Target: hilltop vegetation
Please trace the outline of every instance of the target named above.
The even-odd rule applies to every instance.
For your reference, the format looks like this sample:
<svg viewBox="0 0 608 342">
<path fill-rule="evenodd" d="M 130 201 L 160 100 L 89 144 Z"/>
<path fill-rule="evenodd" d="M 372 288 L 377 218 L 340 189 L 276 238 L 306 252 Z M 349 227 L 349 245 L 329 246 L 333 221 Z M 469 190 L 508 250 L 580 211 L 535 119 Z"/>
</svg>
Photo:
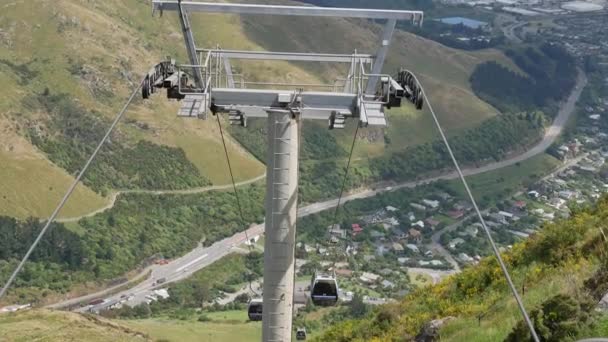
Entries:
<svg viewBox="0 0 608 342">
<path fill-rule="evenodd" d="M 556 104 L 566 98 L 576 82 L 577 73 L 574 58 L 568 54 L 565 49 L 557 45 L 546 43 L 537 48 L 531 47 L 507 50 L 506 53 L 527 75 L 518 74 L 494 62 L 487 62 L 479 65 L 471 76 L 471 82 L 473 89 L 479 96 L 503 111 L 512 111 L 532 110 L 540 108 L 555 108 Z M 554 111 L 548 110 L 548 114 Z"/>
<path fill-rule="evenodd" d="M 608 266 L 605 253 L 606 243 L 603 237 L 603 223 L 608 216 L 608 198 L 603 198 L 596 207 L 577 211 L 570 219 L 546 224 L 542 230 L 503 254 L 517 288 L 524 289 L 523 299 L 534 320 L 536 328 L 546 341 L 574 340 L 578 337 L 605 335 L 608 317 L 591 309 L 607 291 L 605 282 Z M 384 306 L 365 319 L 345 322 L 329 329 L 319 340 L 326 341 L 403 341 L 412 339 L 421 332 L 428 322 L 435 319 L 446 319 L 439 332 L 442 341 L 523 341 L 530 338 L 520 322 L 521 317 L 497 263 L 494 258 L 488 257 L 476 266 L 466 269 L 461 273 L 433 286 L 417 290 L 398 303 Z"/>
</svg>

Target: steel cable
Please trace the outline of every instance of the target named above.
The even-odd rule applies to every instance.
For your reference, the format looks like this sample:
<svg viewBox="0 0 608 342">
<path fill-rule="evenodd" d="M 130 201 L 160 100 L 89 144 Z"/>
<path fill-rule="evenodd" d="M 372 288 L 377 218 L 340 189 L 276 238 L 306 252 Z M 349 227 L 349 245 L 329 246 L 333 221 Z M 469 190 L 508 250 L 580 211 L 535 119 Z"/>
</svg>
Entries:
<svg viewBox="0 0 608 342">
<path fill-rule="evenodd" d="M 5 294 L 28 259 L 57 216 L 68 200 L 83 176 L 97 155 L 104 144 L 108 139 L 120 120 L 124 115 L 127 109 L 141 88 L 145 79 L 143 79 L 139 84 L 112 123 L 105 135 L 99 143 L 94 151 L 78 175 L 65 194 L 62 199 L 49 218 L 33 243 L 25 255 L 4 286 L 0 291 L 0 299 Z"/>
<path fill-rule="evenodd" d="M 529 317 L 522 300 L 515 287 L 504 262 L 487 226 L 482 214 L 471 191 L 463 173 L 449 143 L 442 127 L 429 101 L 423 86 L 414 73 L 408 71 L 412 75 L 422 91 L 423 97 L 429 108 L 436 126 L 440 134 L 461 181 L 481 223 L 490 244 L 510 289 L 515 299 L 523 317 L 530 331 L 532 337 L 536 342 L 540 341 L 533 324 Z"/>
<path fill-rule="evenodd" d="M 241 222 L 242 225 L 246 225 L 246 221 L 244 217 L 242 209 L 238 192 L 234 177 L 230 159 L 227 148 L 227 146 L 223 132 L 223 130 L 219 113 L 214 116 L 216 116 L 217 122 L 221 137 L 224 151 L 229 172 L 238 209 Z M 253 244 L 249 237 L 248 232 L 247 226 L 245 230 L 245 235 L 250 254 L 253 250 Z M 247 276 L 248 281 L 250 290 L 257 296 L 260 295 L 253 289 L 252 284 L 251 277 Z"/>
</svg>

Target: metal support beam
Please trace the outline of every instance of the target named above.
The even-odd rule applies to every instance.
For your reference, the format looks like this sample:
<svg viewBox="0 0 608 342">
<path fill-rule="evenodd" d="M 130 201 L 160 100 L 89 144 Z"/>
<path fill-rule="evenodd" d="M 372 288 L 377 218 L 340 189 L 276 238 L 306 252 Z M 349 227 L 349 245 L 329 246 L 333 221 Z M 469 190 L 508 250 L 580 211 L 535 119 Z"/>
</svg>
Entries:
<svg viewBox="0 0 608 342">
<path fill-rule="evenodd" d="M 268 342 L 272 341 L 283 342 L 291 341 L 293 312 L 293 298 L 295 263 L 295 236 L 297 212 L 299 143 L 299 117 L 294 118 L 291 112 L 287 110 L 268 110 L 268 138 L 265 235 L 263 302 L 263 341 Z"/>
<path fill-rule="evenodd" d="M 371 74 L 381 74 L 383 69 L 386 58 L 395 29 L 396 25 L 396 19 L 389 19 L 385 25 L 381 40 L 381 44 L 378 50 L 377 50 L 375 62 L 373 66 Z M 379 78 L 375 76 L 371 76 L 368 82 L 365 93 L 371 95 L 375 93 Z"/>
<path fill-rule="evenodd" d="M 269 60 L 292 61 L 315 62 L 348 63 L 352 63 L 353 59 L 368 64 L 374 62 L 374 56 L 367 54 L 335 54 L 313 53 L 289 52 L 252 51 L 236 50 L 224 50 L 202 49 L 198 49 L 197 52 L 216 54 L 219 53 L 228 58 L 236 59 L 255 60 Z"/>
<path fill-rule="evenodd" d="M 181 1 L 183 8 L 188 11 L 214 13 L 241 14 L 276 15 L 299 16 L 333 17 L 352 18 L 386 19 L 407 20 L 422 22 L 423 16 L 423 11 L 386 10 L 366 9 L 340 8 L 301 6 L 266 5 L 248 4 L 208 3 L 203 2 L 187 1 Z M 174 0 L 153 0 L 153 10 L 165 11 L 178 10 L 178 1 Z"/>
<path fill-rule="evenodd" d="M 177 4 L 177 9 L 179 13 L 180 23 L 184 37 L 187 53 L 189 58 L 190 64 L 195 65 L 199 64 L 197 57 L 196 48 L 192 31 L 191 30 L 189 21 L 187 11 L 185 11 L 181 5 L 181 0 Z M 204 89 L 205 85 L 200 68 L 196 67 L 193 69 L 196 86 L 200 89 Z"/>
<path fill-rule="evenodd" d="M 234 77 L 231 65 L 229 58 L 226 55 L 222 55 L 222 57 L 226 74 L 227 86 L 229 88 L 235 88 L 235 84 Z"/>
</svg>

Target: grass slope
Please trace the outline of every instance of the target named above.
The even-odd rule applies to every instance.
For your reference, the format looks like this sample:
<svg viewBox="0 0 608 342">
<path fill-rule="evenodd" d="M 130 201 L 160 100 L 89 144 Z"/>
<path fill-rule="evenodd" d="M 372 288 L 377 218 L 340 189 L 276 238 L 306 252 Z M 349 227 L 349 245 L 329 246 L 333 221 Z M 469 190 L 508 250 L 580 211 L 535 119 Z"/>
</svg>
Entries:
<svg viewBox="0 0 608 342">
<path fill-rule="evenodd" d="M 107 320 L 96 317 L 64 312 L 44 310 L 23 311 L 15 314 L 0 314 L 0 340 L 8 342 L 45 341 L 62 342 L 66 341 L 115 342 L 152 341 L 147 336 L 124 326 Z"/>
<path fill-rule="evenodd" d="M 121 323 L 134 329 L 144 332 L 156 340 L 162 340 L 174 342 L 222 341 L 240 341 L 247 342 L 260 341 L 262 332 L 260 322 L 249 322 L 247 318 L 247 314 L 245 310 L 236 312 L 219 312 L 207 315 L 213 320 L 209 322 L 185 321 L 179 321 L 167 319 L 153 319 L 126 321 Z"/>
</svg>

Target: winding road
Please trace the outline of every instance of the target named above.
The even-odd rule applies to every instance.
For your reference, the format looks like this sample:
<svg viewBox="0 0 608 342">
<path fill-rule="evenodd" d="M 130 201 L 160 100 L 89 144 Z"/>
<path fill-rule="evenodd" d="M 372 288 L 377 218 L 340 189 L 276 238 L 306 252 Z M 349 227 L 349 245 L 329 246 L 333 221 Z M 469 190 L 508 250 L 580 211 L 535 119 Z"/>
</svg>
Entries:
<svg viewBox="0 0 608 342">
<path fill-rule="evenodd" d="M 179 259 L 175 259 L 166 265 L 154 265 L 142 271 L 137 277 L 141 277 L 151 271 L 151 276 L 133 288 L 118 293 L 106 299 L 106 302 L 92 309 L 96 310 L 102 309 L 118 302 L 126 296 L 133 296 L 133 302 L 140 302 L 157 287 L 156 280 L 165 278 L 162 285 L 184 279 L 199 270 L 233 252 L 236 247 L 246 241 L 246 235 L 250 238 L 263 234 L 264 228 L 264 223 L 251 226 L 246 232 L 241 232 L 205 248 L 198 247 Z M 553 144 L 566 125 L 587 82 L 587 77 L 580 69 L 576 84 L 569 97 L 562 105 L 553 123 L 545 132 L 543 139 L 536 145 L 524 153 L 507 159 L 477 168 L 462 169 L 465 176 L 471 176 L 511 166 L 542 153 Z M 352 200 L 372 197 L 382 193 L 404 188 L 411 188 L 440 180 L 450 180 L 459 178 L 457 172 L 451 172 L 443 175 L 422 180 L 402 183 L 371 190 L 367 190 L 347 195 L 342 198 L 342 204 Z M 334 199 L 307 205 L 298 209 L 298 217 L 306 216 L 336 207 L 339 199 Z M 215 190 L 229 189 L 231 185 L 219 186 L 188 190 L 168 191 L 130 190 L 119 193 L 145 193 L 160 195 L 165 194 L 190 194 Z M 68 307 L 81 302 L 96 298 L 105 297 L 112 289 L 107 289 L 96 293 L 54 304 L 48 307 L 57 308 Z M 65 219 L 61 222 L 76 221 L 83 217 L 87 217 L 111 208 L 117 197 L 117 193 L 112 204 L 107 207 L 77 218 Z M 264 178 L 264 175 L 238 184 L 244 185 L 256 182 Z"/>
</svg>

